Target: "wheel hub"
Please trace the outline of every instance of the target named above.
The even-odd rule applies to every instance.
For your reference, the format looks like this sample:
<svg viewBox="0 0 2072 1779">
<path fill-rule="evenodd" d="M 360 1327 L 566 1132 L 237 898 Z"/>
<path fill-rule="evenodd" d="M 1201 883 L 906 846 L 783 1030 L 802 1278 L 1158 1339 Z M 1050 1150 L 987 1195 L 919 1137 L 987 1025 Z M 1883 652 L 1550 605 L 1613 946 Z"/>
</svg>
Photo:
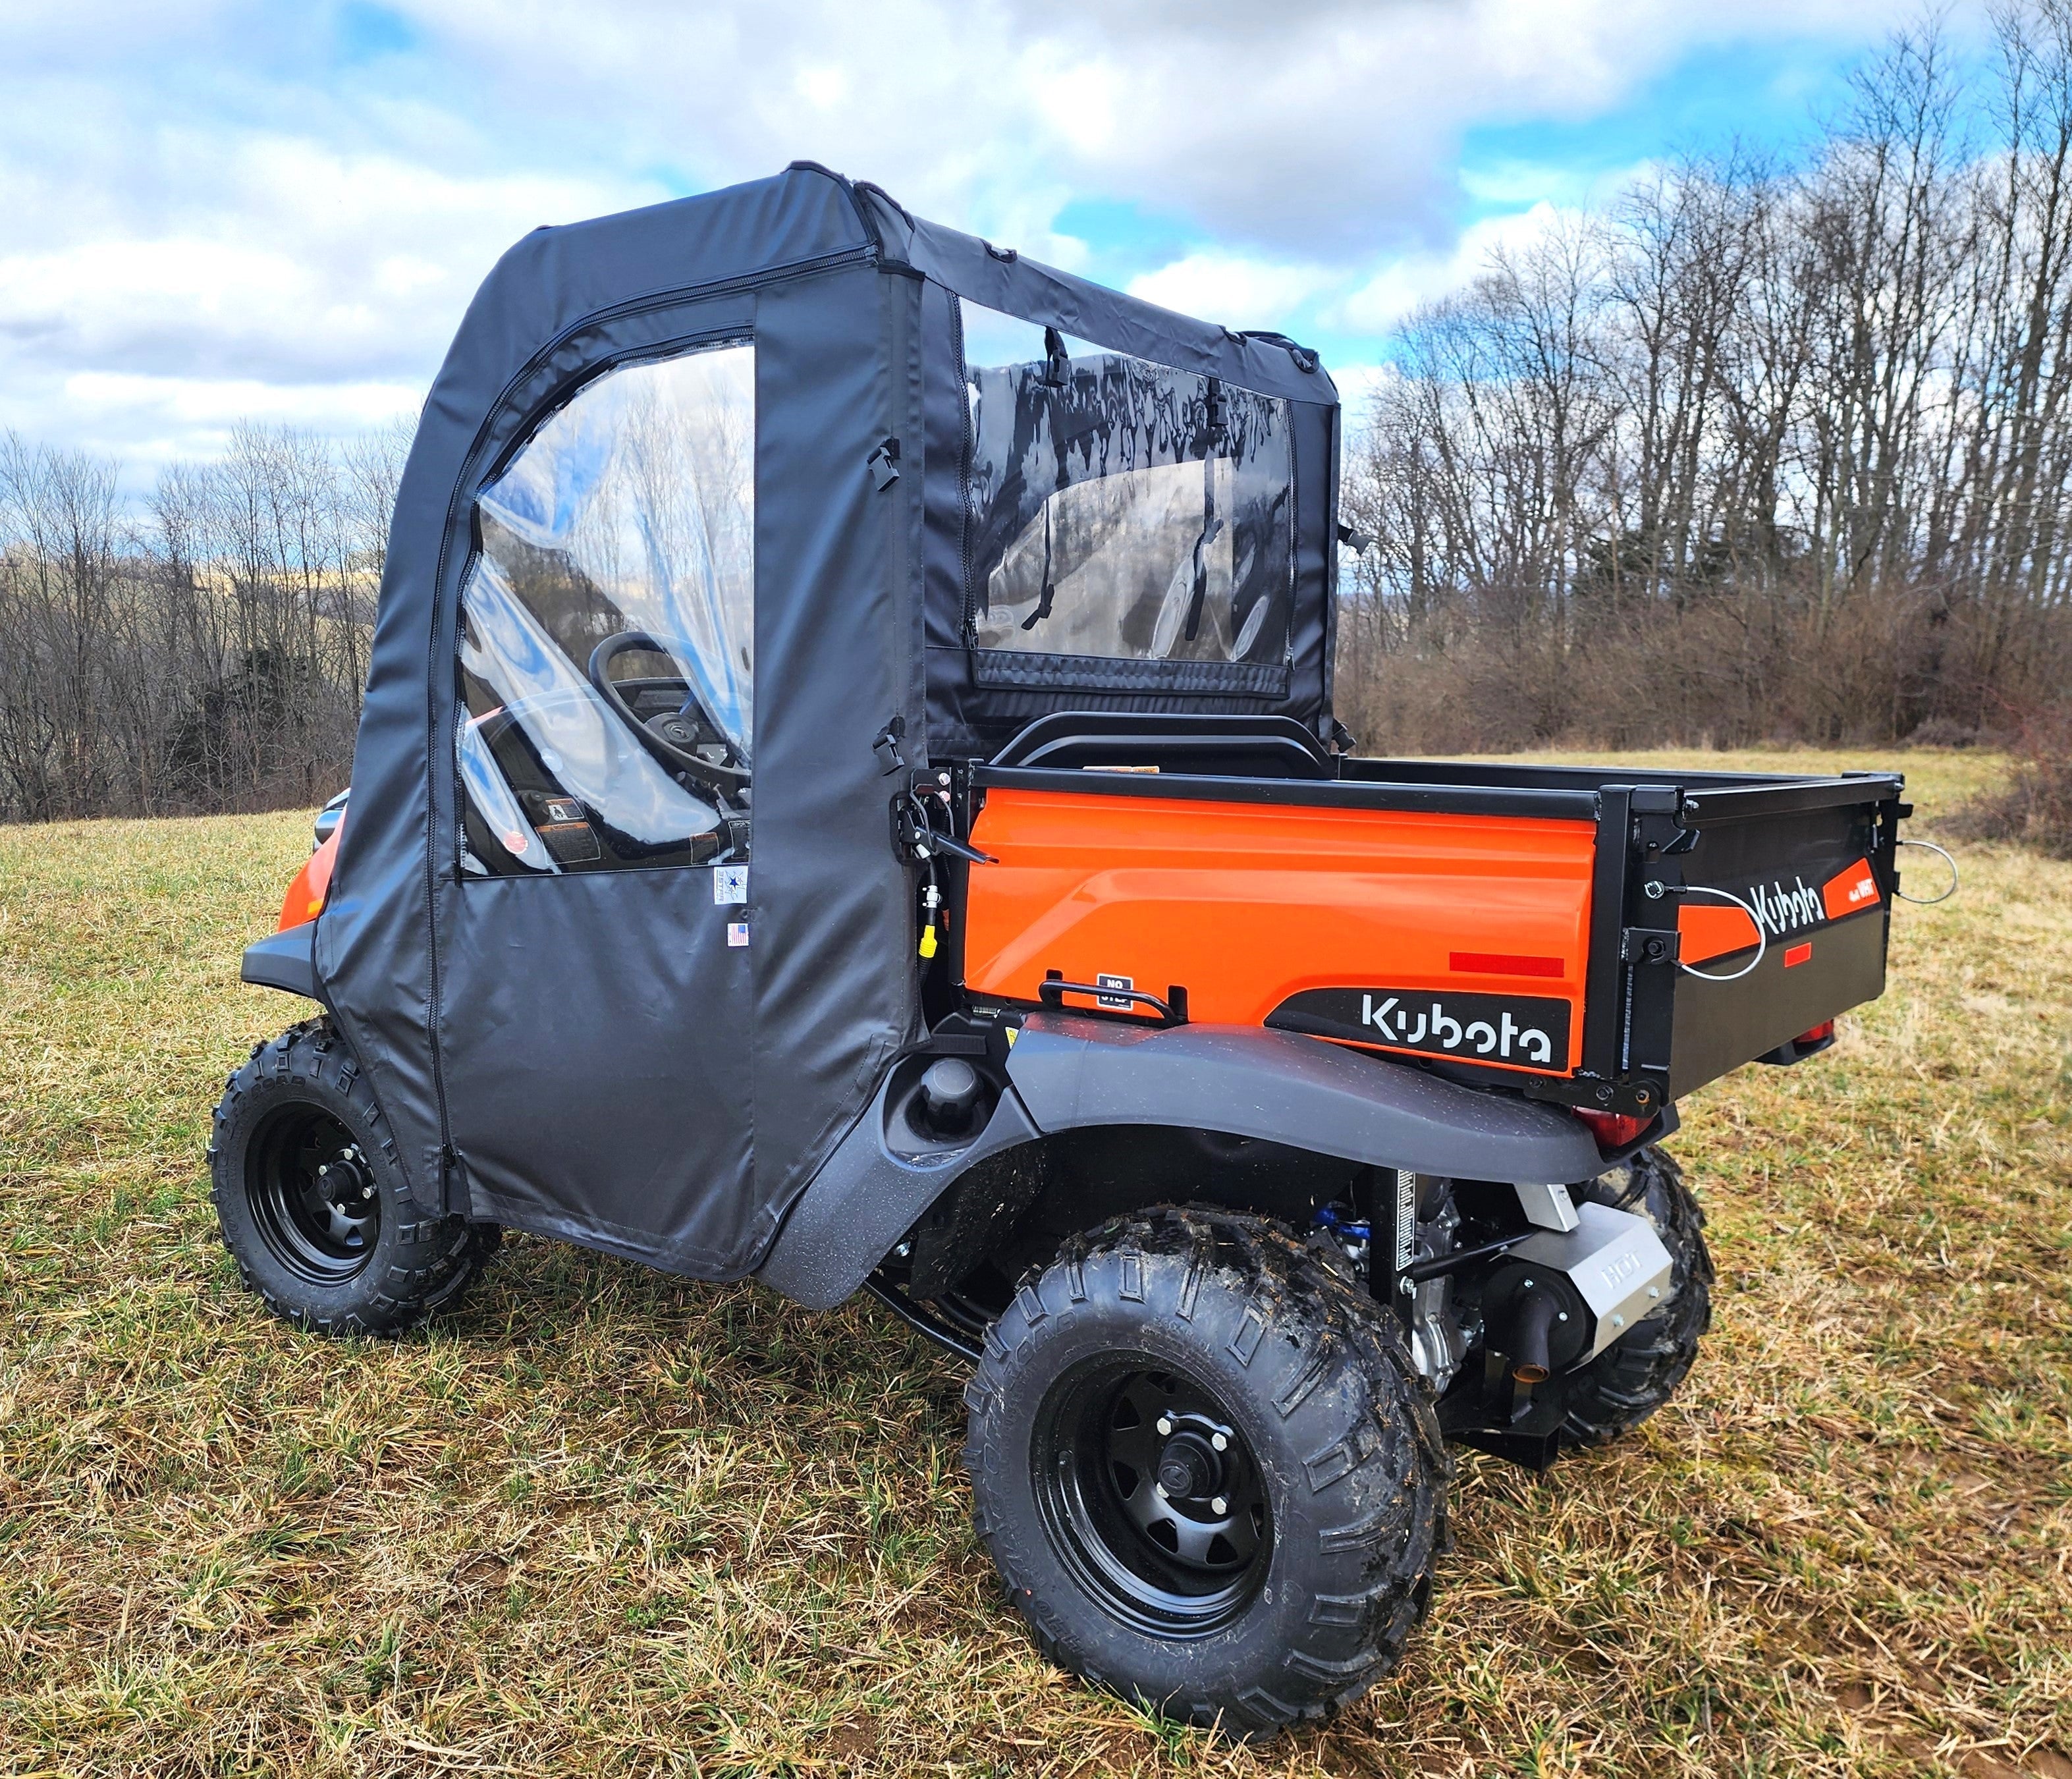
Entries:
<svg viewBox="0 0 2072 1779">
<path fill-rule="evenodd" d="M 1160 1453 L 1156 1472 L 1158 1486 L 1169 1500 L 1181 1502 L 1206 1501 L 1219 1493 L 1224 1469 L 1221 1456 L 1211 1444 L 1211 1434 L 1191 1426 L 1175 1432 Z"/>
<path fill-rule="evenodd" d="M 1205 1389 L 1179 1373 L 1118 1356 L 1086 1373 L 1060 1404 L 1045 1510 L 1064 1551 L 1118 1615 L 1167 1635 L 1206 1635 L 1241 1609 L 1264 1573 L 1272 1542 L 1264 1485 L 1248 1448 L 1227 1413 Z"/>
<path fill-rule="evenodd" d="M 381 1200 L 373 1169 L 347 1128 L 321 1106 L 306 1103 L 281 1107 L 256 1130 L 246 1157 L 246 1186 L 257 1230 L 275 1258 L 304 1281 L 325 1286 L 340 1284 L 364 1269 L 379 1240 Z"/>
<path fill-rule="evenodd" d="M 306 1194 L 311 1214 L 340 1243 L 350 1246 L 363 1239 L 375 1216 L 372 1206 L 377 1189 L 372 1175 L 356 1144 L 343 1147 L 330 1161 L 320 1163 Z"/>
</svg>

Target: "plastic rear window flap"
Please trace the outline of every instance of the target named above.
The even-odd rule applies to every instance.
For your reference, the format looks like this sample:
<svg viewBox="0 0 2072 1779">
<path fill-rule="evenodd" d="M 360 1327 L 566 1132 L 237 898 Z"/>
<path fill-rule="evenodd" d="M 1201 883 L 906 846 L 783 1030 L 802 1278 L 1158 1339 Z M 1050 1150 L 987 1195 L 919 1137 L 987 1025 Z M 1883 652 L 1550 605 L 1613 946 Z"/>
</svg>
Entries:
<svg viewBox="0 0 2072 1779">
<path fill-rule="evenodd" d="M 1287 659 L 1293 567 L 1292 454 L 1289 403 L 1219 380 L 1067 340 L 1054 332 L 966 303 L 964 315 L 972 446 L 968 487 L 972 639 L 980 649 L 1129 662 L 1281 664 Z"/>
</svg>

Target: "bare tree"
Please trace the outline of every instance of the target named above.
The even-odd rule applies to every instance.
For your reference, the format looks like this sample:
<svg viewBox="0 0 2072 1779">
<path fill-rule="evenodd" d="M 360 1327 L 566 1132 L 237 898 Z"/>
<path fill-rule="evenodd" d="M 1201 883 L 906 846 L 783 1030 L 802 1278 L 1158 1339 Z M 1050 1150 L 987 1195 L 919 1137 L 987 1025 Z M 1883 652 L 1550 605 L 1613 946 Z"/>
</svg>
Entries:
<svg viewBox="0 0 2072 1779">
<path fill-rule="evenodd" d="M 1802 166 L 1779 171 L 1739 151 L 1680 166 L 1633 189 L 1594 224 L 1490 265 L 1468 290 L 1417 314 L 1403 329 L 1349 468 L 1344 510 L 1373 540 L 1344 578 L 1342 701 L 1377 744 L 1441 748 L 1507 746 L 1566 737 L 1621 741 L 1882 738 L 1975 730 L 2063 692 L 2072 674 L 2065 521 L 2072 466 L 2072 0 L 2043 0 L 1999 14 L 1993 129 L 1983 142 L 1958 128 L 1970 94 L 1933 25 L 1895 35 Z"/>
<path fill-rule="evenodd" d="M 119 495 L 116 466 L 88 456 L 40 449 L 10 434 L 0 445 L 0 817 L 15 819 L 270 807 L 312 802 L 342 784 L 349 759 L 388 522 L 406 435 L 393 429 L 335 447 L 293 429 L 240 426 L 220 462 L 169 466 L 141 513 L 133 516 Z"/>
</svg>

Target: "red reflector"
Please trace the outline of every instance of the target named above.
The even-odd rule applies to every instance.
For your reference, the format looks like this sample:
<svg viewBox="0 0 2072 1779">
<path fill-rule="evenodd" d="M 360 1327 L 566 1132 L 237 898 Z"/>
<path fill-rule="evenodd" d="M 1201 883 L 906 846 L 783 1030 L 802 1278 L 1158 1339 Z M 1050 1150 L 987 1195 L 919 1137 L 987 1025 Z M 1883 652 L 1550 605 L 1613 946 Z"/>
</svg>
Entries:
<svg viewBox="0 0 2072 1779">
<path fill-rule="evenodd" d="M 1800 1035 L 1794 1041 L 1799 1046 L 1809 1046 L 1823 1042 L 1832 1038 L 1835 1033 L 1835 1021 L 1830 1018 Z"/>
<path fill-rule="evenodd" d="M 1560 978 L 1565 973 L 1565 964 L 1561 958 L 1525 955 L 1470 953 L 1457 951 L 1450 954 L 1449 967 L 1455 972 L 1525 976 L 1536 977 Z"/>
<path fill-rule="evenodd" d="M 1786 947 L 1783 955 L 1783 968 L 1790 968 L 1810 960 L 1812 954 L 1812 944 L 1808 941 Z"/>
<path fill-rule="evenodd" d="M 1575 1108 L 1576 1114 L 1592 1131 L 1601 1148 L 1608 1152 L 1620 1148 L 1634 1141 L 1653 1121 L 1653 1118 Z"/>
</svg>

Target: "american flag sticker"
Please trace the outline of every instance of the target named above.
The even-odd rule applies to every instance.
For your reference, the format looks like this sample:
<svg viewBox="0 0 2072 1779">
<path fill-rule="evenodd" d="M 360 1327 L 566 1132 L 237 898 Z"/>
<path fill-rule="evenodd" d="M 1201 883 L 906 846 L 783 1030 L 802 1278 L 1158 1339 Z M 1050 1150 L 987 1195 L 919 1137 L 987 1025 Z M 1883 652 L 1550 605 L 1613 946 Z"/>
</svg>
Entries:
<svg viewBox="0 0 2072 1779">
<path fill-rule="evenodd" d="M 727 928 L 727 943 L 730 947 L 746 947 L 749 943 L 749 923 L 743 919 L 729 922 Z"/>
</svg>

